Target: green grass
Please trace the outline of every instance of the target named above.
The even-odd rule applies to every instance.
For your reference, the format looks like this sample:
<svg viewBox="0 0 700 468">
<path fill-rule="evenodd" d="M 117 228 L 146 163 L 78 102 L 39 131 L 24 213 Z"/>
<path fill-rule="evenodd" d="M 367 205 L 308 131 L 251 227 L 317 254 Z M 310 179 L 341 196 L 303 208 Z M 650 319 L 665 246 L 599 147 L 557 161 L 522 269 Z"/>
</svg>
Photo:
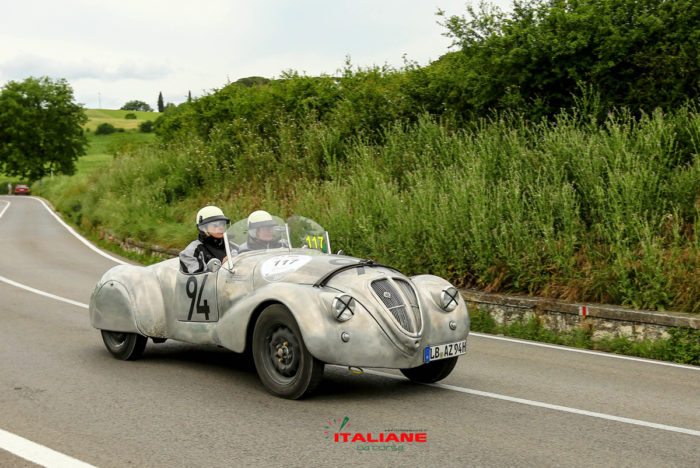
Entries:
<svg viewBox="0 0 700 468">
<path fill-rule="evenodd" d="M 119 152 L 130 151 L 135 151 L 137 147 L 153 143 L 157 136 L 153 133 L 142 133 L 137 130 L 127 130 L 107 135 L 96 135 L 92 132 L 85 133 L 88 143 L 85 155 L 79 158 L 76 163 L 76 173 L 72 176 L 59 175 L 52 177 L 46 177 L 40 182 L 35 182 L 31 187 L 32 194 L 47 197 L 53 202 L 54 206 L 60 206 L 65 199 L 73 199 L 86 191 L 91 183 L 90 178 L 94 173 L 109 167 Z M 112 115 L 120 116 L 128 111 L 103 110 L 91 109 L 87 111 L 89 117 L 88 126 L 96 126 L 93 118 L 101 118 Z M 68 220 L 96 242 L 99 241 L 97 234 L 86 229 L 67 215 Z M 153 260 L 148 256 L 141 256 L 121 251 L 119 253 L 129 258 L 146 261 Z M 104 248 L 114 248 L 113 244 L 105 242 Z M 139 112 L 134 112 L 146 116 L 157 113 Z M 6 180 L 0 188 L 7 186 Z M 125 120 L 125 122 L 134 122 L 134 120 Z M 99 179 L 99 174 L 94 176 Z"/>
<path fill-rule="evenodd" d="M 90 129 L 86 134 L 88 142 L 85 155 L 79 158 L 76 164 L 76 178 L 84 177 L 95 170 L 108 165 L 113 159 L 115 153 L 131 146 L 153 142 L 156 137 L 154 133 L 142 133 L 137 130 L 139 124 L 147 120 L 155 120 L 160 114 L 156 112 L 128 111 L 100 109 L 87 109 L 86 113 L 89 119 L 83 128 Z M 94 129 L 103 122 L 108 122 L 118 127 L 126 130 L 107 135 L 94 135 Z M 28 182 L 16 177 L 9 177 L 0 172 L 0 194 L 5 194 L 8 181 L 14 186 L 18 184 Z M 127 113 L 133 113 L 137 115 L 137 119 L 123 119 Z"/>
<path fill-rule="evenodd" d="M 31 187 L 32 194 L 47 196 L 51 195 L 59 199 L 65 194 L 72 196 L 86 189 L 89 179 L 93 173 L 107 167 L 113 162 L 116 153 L 120 151 L 133 151 L 135 147 L 149 144 L 155 141 L 156 136 L 152 133 L 142 133 L 132 130 L 106 135 L 87 134 L 88 145 L 86 155 L 79 158 L 76 164 L 76 173 L 72 176 L 57 175 L 45 177 L 41 183 L 35 182 Z M 7 185 L 5 181 L 0 188 Z"/>
<path fill-rule="evenodd" d="M 140 123 L 148 120 L 153 121 L 162 114 L 155 112 L 133 111 L 98 109 L 87 109 L 86 112 L 89 120 L 84 127 L 92 133 L 102 123 L 109 123 L 115 126 L 115 128 L 122 128 L 127 130 L 132 129 L 137 129 Z M 125 115 L 130 113 L 135 114 L 137 119 L 124 119 Z"/>
<path fill-rule="evenodd" d="M 93 133 L 87 133 L 88 146 L 86 155 L 80 158 L 75 166 L 78 174 L 87 174 L 101 167 L 108 165 L 113 159 L 116 152 L 135 145 L 150 143 L 154 141 L 156 137 L 154 133 L 144 133 L 133 131 L 119 132 L 107 135 L 96 135 Z"/>
<path fill-rule="evenodd" d="M 700 225 L 700 161 L 697 143 L 700 139 L 700 114 L 686 107 L 670 114 L 655 113 L 638 120 L 623 112 L 612 114 L 602 127 L 572 112 L 535 125 L 512 116 L 481 122 L 468 130 L 455 130 L 426 116 L 413 125 L 397 124 L 385 129 L 381 145 L 363 139 L 343 140 L 331 125 L 298 126 L 295 122 L 279 121 L 273 138 L 233 127 L 213 128 L 209 142 L 188 136 L 167 146 L 129 143 L 102 171 L 51 184 L 43 192 L 77 223 L 89 231 L 107 227 L 120 235 L 179 249 L 197 234 L 189 220 L 204 204 L 217 204 L 234 220 L 259 208 L 284 216 L 303 213 L 331 229 L 334 245 L 349 254 L 392 265 L 409 274 L 434 273 L 456 284 L 496 292 L 516 292 L 580 302 L 602 302 L 652 309 L 700 313 L 700 287 L 696 273 L 700 265 L 700 249 L 695 237 Z"/>
<path fill-rule="evenodd" d="M 363 140 L 342 141 L 332 127 L 319 126 L 300 130 L 282 123 L 273 147 L 258 135 L 242 134 L 235 147 L 227 134 L 214 132 L 210 143 L 190 137 L 164 147 L 152 135 L 127 132 L 103 136 L 90 135 L 89 154 L 79 162 L 76 177 L 55 177 L 40 189 L 75 227 L 100 246 L 147 264 L 161 260 L 156 256 L 125 253 L 117 244 L 100 239 L 101 228 L 167 247 L 181 248 L 197 234 L 190 219 L 204 204 L 218 204 L 234 220 L 261 208 L 283 216 L 299 214 L 310 216 L 329 228 L 335 246 L 350 254 L 391 264 L 410 274 L 430 272 L 450 279 L 453 283 L 497 291 L 512 291 L 580 301 L 608 302 L 641 307 L 699 312 L 700 290 L 696 274 L 700 259 L 696 233 L 700 227 L 700 163 L 696 143 L 700 128 L 700 115 L 687 109 L 671 115 L 654 114 L 636 123 L 619 114 L 603 127 L 588 126 L 563 115 L 557 122 L 526 126 L 515 121 L 486 121 L 469 131 L 454 131 L 427 118 L 415 125 L 385 128 L 385 145 L 373 145 Z M 699 331 L 676 329 L 669 340 L 636 343 L 624 338 L 593 340 L 590 331 L 580 330 L 562 334 L 545 329 L 537 319 L 500 327 L 488 315 L 472 310 L 472 328 L 476 331 L 698 365 Z"/>
</svg>

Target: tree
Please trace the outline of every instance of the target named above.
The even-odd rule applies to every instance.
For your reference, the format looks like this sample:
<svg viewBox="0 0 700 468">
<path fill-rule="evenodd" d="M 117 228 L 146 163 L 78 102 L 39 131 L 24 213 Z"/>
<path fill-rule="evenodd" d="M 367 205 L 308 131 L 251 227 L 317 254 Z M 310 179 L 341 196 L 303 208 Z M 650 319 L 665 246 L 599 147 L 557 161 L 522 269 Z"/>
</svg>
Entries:
<svg viewBox="0 0 700 468">
<path fill-rule="evenodd" d="M 87 120 L 84 108 L 79 104 L 75 103 L 72 89 L 65 79 L 53 80 L 47 77 L 36 78 L 30 77 L 21 82 L 9 81 L 0 92 L 0 171 L 11 176 L 18 176 L 32 181 L 37 180 L 49 173 L 73 174 L 75 170 L 75 161 L 84 154 L 87 143 L 82 126 Z"/>
<path fill-rule="evenodd" d="M 148 104 L 143 101 L 137 100 L 131 100 L 133 101 L 128 101 L 125 105 L 121 107 L 121 110 L 134 111 L 146 111 L 151 112 L 154 110 Z"/>
<path fill-rule="evenodd" d="M 512 13 L 505 14 L 483 2 L 479 9 L 468 7 L 468 16 L 443 17 L 447 33 L 461 49 L 460 56 L 433 68 L 436 72 L 443 68 L 453 79 L 437 93 L 455 101 L 453 107 L 484 116 L 492 109 L 518 108 L 534 117 L 556 113 L 560 108 L 571 106 L 582 84 L 589 85 L 599 94 L 603 108 L 628 106 L 634 113 L 640 110 L 650 111 L 657 107 L 672 109 L 700 94 L 700 65 L 697 54 L 697 45 L 700 40 L 700 8 L 694 0 L 516 0 Z"/>
<path fill-rule="evenodd" d="M 157 104 L 158 112 L 162 113 L 164 111 L 165 105 L 164 107 L 164 102 L 162 92 L 159 92 Z"/>
<path fill-rule="evenodd" d="M 139 128 L 140 132 L 145 133 L 149 133 L 153 131 L 154 126 L 154 122 L 149 120 L 148 120 L 139 124 Z"/>
<path fill-rule="evenodd" d="M 96 128 L 95 133 L 97 135 L 107 135 L 115 132 L 118 130 L 112 124 L 108 123 L 102 123 Z"/>
<path fill-rule="evenodd" d="M 188 95 L 187 102 L 191 102 L 192 100 L 192 98 L 191 91 L 188 91 Z"/>
<path fill-rule="evenodd" d="M 241 78 L 235 82 L 243 85 L 247 87 L 258 86 L 268 84 L 270 83 L 270 80 L 266 78 L 257 76 L 250 76 L 252 77 Z"/>
</svg>

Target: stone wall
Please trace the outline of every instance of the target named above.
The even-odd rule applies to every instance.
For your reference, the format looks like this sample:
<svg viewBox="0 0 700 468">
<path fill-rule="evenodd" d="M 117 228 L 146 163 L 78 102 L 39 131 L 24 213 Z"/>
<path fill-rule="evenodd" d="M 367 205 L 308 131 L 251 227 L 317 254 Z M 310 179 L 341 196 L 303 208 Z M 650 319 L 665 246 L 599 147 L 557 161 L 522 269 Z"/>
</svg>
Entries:
<svg viewBox="0 0 700 468">
<path fill-rule="evenodd" d="M 105 230 L 101 230 L 99 236 L 100 238 L 110 242 L 118 243 L 120 248 L 129 252 L 136 252 L 142 254 L 149 254 L 153 253 L 159 255 L 165 259 L 179 256 L 179 250 L 176 249 L 166 248 L 156 245 L 144 243 L 132 238 L 121 238 L 111 231 Z"/>
<path fill-rule="evenodd" d="M 569 331 L 578 328 L 592 331 L 594 340 L 598 338 L 623 336 L 635 341 L 647 339 L 655 340 L 669 337 L 668 329 L 674 327 L 700 328 L 700 316 L 685 313 L 636 310 L 616 306 L 599 304 L 577 304 L 536 297 L 485 293 L 478 291 L 465 289 L 460 292 L 471 310 L 479 308 L 488 312 L 498 324 L 508 325 L 519 320 L 527 321 L 533 316 L 538 318 L 549 329 L 560 332 Z"/>
</svg>

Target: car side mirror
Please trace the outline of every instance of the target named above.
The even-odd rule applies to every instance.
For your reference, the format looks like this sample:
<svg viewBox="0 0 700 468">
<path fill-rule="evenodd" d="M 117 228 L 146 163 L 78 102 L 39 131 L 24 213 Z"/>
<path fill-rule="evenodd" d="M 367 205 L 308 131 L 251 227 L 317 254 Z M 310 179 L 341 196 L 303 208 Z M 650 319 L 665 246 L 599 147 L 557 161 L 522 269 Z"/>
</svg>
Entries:
<svg viewBox="0 0 700 468">
<path fill-rule="evenodd" d="M 215 258 L 212 258 L 207 264 L 207 271 L 210 272 L 215 273 L 220 269 L 222 265 L 221 261 Z"/>
</svg>

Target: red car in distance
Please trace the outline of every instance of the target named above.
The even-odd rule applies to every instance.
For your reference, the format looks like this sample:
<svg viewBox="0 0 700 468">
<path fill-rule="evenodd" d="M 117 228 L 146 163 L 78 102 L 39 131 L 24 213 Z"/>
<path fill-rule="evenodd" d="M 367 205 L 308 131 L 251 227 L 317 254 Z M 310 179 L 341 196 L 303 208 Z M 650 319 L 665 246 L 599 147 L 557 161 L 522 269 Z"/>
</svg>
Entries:
<svg viewBox="0 0 700 468">
<path fill-rule="evenodd" d="M 15 195 L 26 194 L 24 195 L 29 195 L 30 191 L 28 186 L 24 184 L 18 184 L 17 186 L 16 184 L 14 191 Z"/>
</svg>

